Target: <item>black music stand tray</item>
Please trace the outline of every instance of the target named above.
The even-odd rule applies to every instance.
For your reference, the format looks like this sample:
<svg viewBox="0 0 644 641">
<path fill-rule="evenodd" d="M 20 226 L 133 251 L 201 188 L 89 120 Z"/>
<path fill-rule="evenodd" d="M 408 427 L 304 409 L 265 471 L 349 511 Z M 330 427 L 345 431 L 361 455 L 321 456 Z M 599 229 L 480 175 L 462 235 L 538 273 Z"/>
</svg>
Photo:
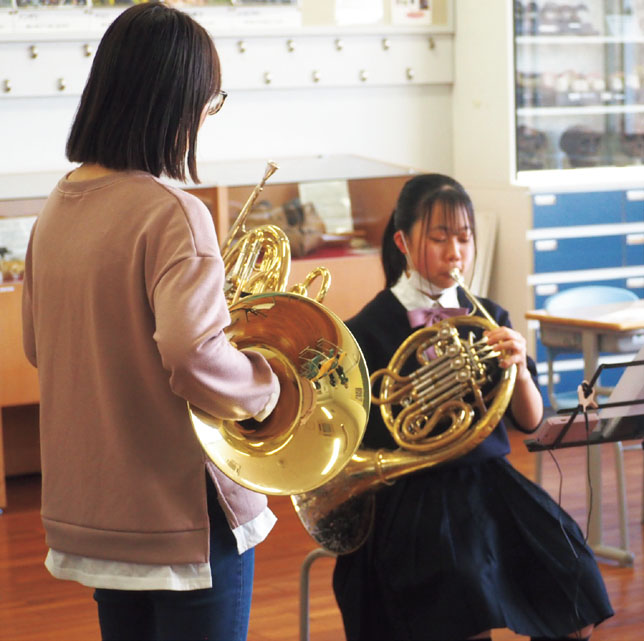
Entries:
<svg viewBox="0 0 644 641">
<path fill-rule="evenodd" d="M 640 398 L 597 405 L 593 403 L 593 409 L 599 409 L 615 407 L 629 407 L 642 404 L 641 414 L 631 414 L 609 418 L 600 418 L 597 411 L 587 411 L 594 397 L 594 387 L 603 369 L 644 365 L 644 359 L 610 364 L 600 364 L 589 383 L 585 381 L 579 387 L 579 403 L 575 408 L 559 410 L 556 415 L 544 421 L 531 438 L 524 441 L 529 451 L 538 451 L 630 440 L 641 440 L 644 448 L 644 398 Z"/>
</svg>

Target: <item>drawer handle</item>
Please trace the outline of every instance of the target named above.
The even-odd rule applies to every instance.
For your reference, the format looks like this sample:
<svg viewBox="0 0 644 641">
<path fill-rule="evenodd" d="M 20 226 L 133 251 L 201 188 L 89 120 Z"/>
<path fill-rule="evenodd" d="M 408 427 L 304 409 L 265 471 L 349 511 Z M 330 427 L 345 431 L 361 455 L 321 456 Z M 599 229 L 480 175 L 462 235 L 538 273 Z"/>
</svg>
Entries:
<svg viewBox="0 0 644 641">
<path fill-rule="evenodd" d="M 539 194 L 534 196 L 534 204 L 538 206 L 552 206 L 556 204 L 557 200 L 556 195 L 552 194 Z"/>
<path fill-rule="evenodd" d="M 559 291 L 557 283 L 551 284 L 543 284 L 535 286 L 535 293 L 540 296 L 548 296 L 556 293 Z"/>
<path fill-rule="evenodd" d="M 543 240 L 539 240 L 535 241 L 535 250 L 541 252 L 550 251 L 554 251 L 558 249 L 558 241 L 555 239 L 547 239 Z"/>
<path fill-rule="evenodd" d="M 644 234 L 627 234 L 626 239 L 626 244 L 631 246 L 636 245 L 644 245 Z"/>
</svg>

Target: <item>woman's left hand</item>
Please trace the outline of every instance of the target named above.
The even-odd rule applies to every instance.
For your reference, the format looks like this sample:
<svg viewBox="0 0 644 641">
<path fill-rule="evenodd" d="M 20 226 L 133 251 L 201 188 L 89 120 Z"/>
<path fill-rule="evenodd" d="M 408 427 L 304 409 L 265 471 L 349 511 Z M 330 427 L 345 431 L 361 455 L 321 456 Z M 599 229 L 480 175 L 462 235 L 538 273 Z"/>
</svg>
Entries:
<svg viewBox="0 0 644 641">
<path fill-rule="evenodd" d="M 526 345 L 526 340 L 521 334 L 514 330 L 503 326 L 487 331 L 484 333 L 488 340 L 488 344 L 503 353 L 503 358 L 498 361 L 502 368 L 508 368 L 513 364 L 517 364 L 517 378 L 521 379 L 527 376 L 530 376 L 527 368 Z"/>
</svg>

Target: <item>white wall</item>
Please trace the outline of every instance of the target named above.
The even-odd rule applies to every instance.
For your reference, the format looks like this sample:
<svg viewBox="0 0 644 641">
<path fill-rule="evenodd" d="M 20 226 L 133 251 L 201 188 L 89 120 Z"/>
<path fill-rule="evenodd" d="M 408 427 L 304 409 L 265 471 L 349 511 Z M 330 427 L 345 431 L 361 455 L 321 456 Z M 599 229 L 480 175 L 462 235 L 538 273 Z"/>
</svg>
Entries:
<svg viewBox="0 0 644 641">
<path fill-rule="evenodd" d="M 213 118 L 209 118 L 201 131 L 198 150 L 200 159 L 209 160 L 248 158 L 265 158 L 319 154 L 352 153 L 412 166 L 449 172 L 452 166 L 451 143 L 451 88 L 446 86 L 419 86 L 411 88 L 353 88 L 253 91 L 232 92 L 223 110 Z M 0 173 L 16 173 L 57 169 L 67 166 L 64 156 L 65 141 L 77 106 L 78 97 L 61 97 L 0 100 Z"/>
<path fill-rule="evenodd" d="M 512 18 L 512 2 L 458 0 L 455 4 L 455 77 L 453 101 L 453 132 L 454 174 L 467 188 L 477 209 L 494 213 L 498 219 L 496 249 L 490 284 L 489 295 L 509 310 L 514 325 L 523 335 L 528 335 L 525 313 L 532 307 L 531 291 L 527 283 L 528 274 L 532 273 L 532 249 L 525 236 L 532 223 L 531 202 L 527 188 L 514 185 L 514 142 Z"/>
<path fill-rule="evenodd" d="M 207 160 L 342 153 L 350 153 L 422 168 L 451 170 L 451 88 L 446 86 L 419 86 L 415 87 L 375 87 L 314 89 L 304 90 L 243 91 L 231 94 L 223 110 L 205 124 L 200 135 L 199 156 Z"/>
</svg>

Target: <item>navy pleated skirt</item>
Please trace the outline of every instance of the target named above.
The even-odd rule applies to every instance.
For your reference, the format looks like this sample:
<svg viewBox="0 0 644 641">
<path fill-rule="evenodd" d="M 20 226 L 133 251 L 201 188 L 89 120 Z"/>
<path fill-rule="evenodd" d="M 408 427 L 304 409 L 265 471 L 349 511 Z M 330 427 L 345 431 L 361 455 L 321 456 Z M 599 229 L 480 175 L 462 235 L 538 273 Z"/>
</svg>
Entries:
<svg viewBox="0 0 644 641">
<path fill-rule="evenodd" d="M 521 635 L 560 638 L 587 625 L 600 623 L 613 613 L 598 567 L 577 523 L 544 491 L 517 471 L 502 457 L 466 465 L 447 465 L 405 477 L 376 494 L 376 517 L 370 537 L 358 551 L 338 558 L 334 574 L 334 588 L 349 640 L 461 640 L 488 629 L 508 628 Z"/>
</svg>

